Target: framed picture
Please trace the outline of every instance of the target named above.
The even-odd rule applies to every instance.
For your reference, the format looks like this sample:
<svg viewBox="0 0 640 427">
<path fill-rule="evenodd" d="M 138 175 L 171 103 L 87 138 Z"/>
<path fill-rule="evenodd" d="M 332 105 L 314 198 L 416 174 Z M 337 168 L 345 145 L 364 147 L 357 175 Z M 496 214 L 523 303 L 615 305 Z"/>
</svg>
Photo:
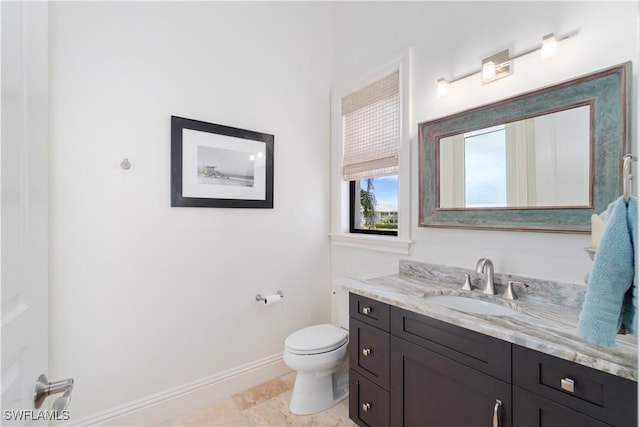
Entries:
<svg viewBox="0 0 640 427">
<path fill-rule="evenodd" d="M 267 208 L 273 208 L 273 159 L 274 139 L 273 135 L 173 116 L 171 120 L 171 207 Z"/>
</svg>

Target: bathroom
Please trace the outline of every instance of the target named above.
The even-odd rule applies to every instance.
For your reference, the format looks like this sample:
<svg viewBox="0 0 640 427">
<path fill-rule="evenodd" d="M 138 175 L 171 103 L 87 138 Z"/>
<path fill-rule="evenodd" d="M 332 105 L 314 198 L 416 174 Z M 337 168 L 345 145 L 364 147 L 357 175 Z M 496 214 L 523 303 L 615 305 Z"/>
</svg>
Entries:
<svg viewBox="0 0 640 427">
<path fill-rule="evenodd" d="M 636 150 L 638 117 L 639 11 L 638 2 L 295 2 L 50 2 L 31 32 L 48 50 L 48 67 L 40 67 L 48 84 L 48 155 L 44 160 L 48 198 L 48 214 L 44 233 L 49 267 L 39 267 L 48 286 L 48 339 L 47 376 L 53 380 L 74 377 L 73 398 L 69 407 L 72 425 L 154 425 L 291 372 L 282 362 L 283 342 L 293 331 L 311 325 L 338 321 L 331 283 L 340 277 L 369 278 L 396 273 L 401 258 L 472 269 L 479 258 L 492 258 L 497 272 L 581 284 L 593 264 L 583 249 L 591 244 L 589 234 L 477 230 L 418 227 L 418 124 L 629 61 L 633 63 L 631 126 L 632 151 Z M 399 245 L 386 245 L 378 239 L 342 239 L 344 204 L 332 120 L 337 93 L 400 61 L 410 81 L 405 144 L 400 158 Z M 275 135 L 273 209 L 170 207 L 170 117 L 173 115 Z M 517 53 L 537 45 L 545 34 L 572 35 L 560 43 L 558 55 L 545 63 L 535 53 L 517 59 L 511 76 L 483 86 L 477 75 L 452 84 L 446 97 L 437 97 L 436 81 L 443 76 L 451 79 L 479 68 L 482 59 L 506 48 Z M 267 307 L 255 301 L 256 294 L 273 294 L 281 289 L 283 301 Z M 122 159 L 129 159 L 130 169 L 121 168 Z"/>
</svg>

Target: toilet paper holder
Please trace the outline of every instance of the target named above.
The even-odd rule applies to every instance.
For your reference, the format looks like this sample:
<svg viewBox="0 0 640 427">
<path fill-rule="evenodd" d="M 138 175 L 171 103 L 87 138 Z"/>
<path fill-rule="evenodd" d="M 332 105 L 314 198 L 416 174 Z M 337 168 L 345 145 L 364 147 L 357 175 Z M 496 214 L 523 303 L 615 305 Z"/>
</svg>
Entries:
<svg viewBox="0 0 640 427">
<path fill-rule="evenodd" d="M 269 296 L 262 296 L 262 294 L 257 294 L 255 297 L 256 301 L 266 303 L 267 297 Z M 275 293 L 281 298 L 284 298 L 284 293 L 280 290 Z"/>
</svg>

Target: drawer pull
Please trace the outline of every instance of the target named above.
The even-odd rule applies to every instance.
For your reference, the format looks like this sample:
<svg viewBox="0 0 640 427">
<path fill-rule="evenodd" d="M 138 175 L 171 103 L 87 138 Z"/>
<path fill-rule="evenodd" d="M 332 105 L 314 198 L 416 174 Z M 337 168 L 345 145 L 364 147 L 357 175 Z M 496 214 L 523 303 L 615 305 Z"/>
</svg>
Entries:
<svg viewBox="0 0 640 427">
<path fill-rule="evenodd" d="M 496 401 L 493 412 L 493 427 L 500 427 L 500 409 L 502 405 L 501 401 L 496 399 Z"/>
<path fill-rule="evenodd" d="M 362 350 L 362 354 L 364 357 L 368 357 L 371 353 L 372 352 L 370 348 L 363 348 Z"/>
<path fill-rule="evenodd" d="M 369 403 L 363 403 L 362 405 L 362 409 L 364 412 L 368 412 L 371 408 L 371 404 Z"/>
<path fill-rule="evenodd" d="M 574 389 L 575 381 L 569 378 L 564 378 L 562 379 L 561 380 L 561 388 L 566 391 L 573 393 Z"/>
<path fill-rule="evenodd" d="M 373 311 L 373 309 L 369 307 L 363 307 L 361 311 L 362 311 L 362 314 L 366 315 L 370 315 L 368 314 Z"/>
</svg>

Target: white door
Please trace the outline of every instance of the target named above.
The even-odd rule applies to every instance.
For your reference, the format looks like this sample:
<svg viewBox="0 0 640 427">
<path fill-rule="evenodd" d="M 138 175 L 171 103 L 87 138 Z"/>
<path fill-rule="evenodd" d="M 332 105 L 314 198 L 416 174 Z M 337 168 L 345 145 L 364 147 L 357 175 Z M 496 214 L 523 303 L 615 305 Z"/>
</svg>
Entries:
<svg viewBox="0 0 640 427">
<path fill-rule="evenodd" d="M 48 155 L 47 147 L 48 133 L 48 12 L 46 2 L 0 2 L 1 26 L 1 79 L 2 83 L 0 168 L 1 172 L 0 232 L 1 246 L 0 266 L 1 276 L 0 310 L 1 316 L 1 350 L 0 354 L 2 411 L 0 425 L 24 425 L 37 424 L 38 417 L 33 398 L 35 383 L 39 375 L 47 372 L 48 358 Z"/>
</svg>

